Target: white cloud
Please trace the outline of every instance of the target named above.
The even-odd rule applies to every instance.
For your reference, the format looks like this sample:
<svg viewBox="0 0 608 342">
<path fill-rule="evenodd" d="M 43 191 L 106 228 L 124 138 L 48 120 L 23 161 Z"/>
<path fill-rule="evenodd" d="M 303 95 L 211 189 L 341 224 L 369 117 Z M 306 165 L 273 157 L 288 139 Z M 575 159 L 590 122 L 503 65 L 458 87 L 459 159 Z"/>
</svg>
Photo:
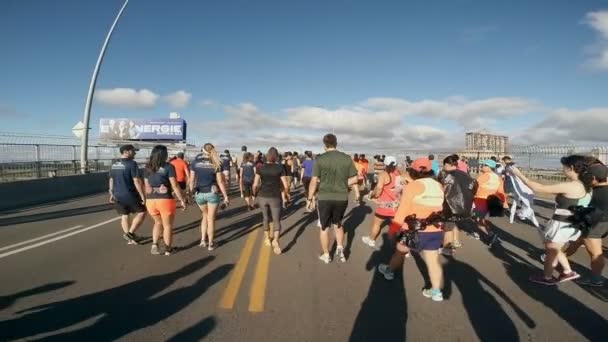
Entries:
<svg viewBox="0 0 608 342">
<path fill-rule="evenodd" d="M 213 107 L 217 105 L 215 101 L 211 99 L 204 99 L 200 101 L 200 106 L 203 107 Z"/>
<path fill-rule="evenodd" d="M 608 108 L 593 108 L 580 110 L 562 109 L 547 109 L 535 101 L 516 97 L 499 97 L 471 100 L 461 97 L 452 97 L 442 100 L 431 99 L 416 101 L 399 98 L 383 98 L 379 97 L 365 100 L 357 105 L 329 108 L 306 106 L 293 107 L 279 110 L 273 113 L 266 112 L 250 102 L 222 107 L 226 118 L 216 121 L 190 123 L 193 130 L 205 132 L 205 139 L 214 139 L 218 144 L 245 145 L 257 148 L 276 146 L 280 148 L 312 149 L 319 151 L 323 134 L 333 131 L 338 135 L 340 148 L 347 150 L 367 152 L 380 151 L 398 151 L 420 149 L 434 149 L 457 150 L 464 146 L 464 134 L 466 130 L 482 130 L 510 135 L 512 144 L 531 144 L 589 142 L 607 142 L 608 136 L 605 131 L 608 126 Z M 534 113 L 544 114 L 540 122 L 531 120 L 529 126 L 510 131 L 500 131 L 501 124 L 520 116 Z M 497 128 L 498 132 L 489 128 Z"/>
<path fill-rule="evenodd" d="M 183 90 L 180 90 L 163 97 L 164 102 L 165 102 L 173 109 L 181 109 L 187 107 L 192 97 L 192 94 L 187 92 Z"/>
<path fill-rule="evenodd" d="M 598 32 L 600 38 L 596 45 L 589 49 L 592 56 L 587 62 L 588 65 L 595 69 L 602 70 L 608 70 L 608 9 L 603 11 L 600 11 L 587 13 L 584 22 Z"/>
<path fill-rule="evenodd" d="M 101 89 L 96 92 L 95 96 L 95 100 L 106 106 L 110 106 L 126 108 L 142 109 L 147 108 L 153 108 L 156 104 L 160 96 L 147 89 L 136 90 L 131 88 L 115 88 L 111 89 Z"/>
<path fill-rule="evenodd" d="M 582 110 L 558 109 L 553 111 L 549 114 L 539 123 L 525 130 L 521 135 L 515 136 L 513 140 L 523 142 L 521 143 L 544 144 L 559 143 L 563 144 L 581 142 L 608 142 L 608 135 L 606 132 L 608 125 L 608 107 L 601 107 Z"/>
</svg>

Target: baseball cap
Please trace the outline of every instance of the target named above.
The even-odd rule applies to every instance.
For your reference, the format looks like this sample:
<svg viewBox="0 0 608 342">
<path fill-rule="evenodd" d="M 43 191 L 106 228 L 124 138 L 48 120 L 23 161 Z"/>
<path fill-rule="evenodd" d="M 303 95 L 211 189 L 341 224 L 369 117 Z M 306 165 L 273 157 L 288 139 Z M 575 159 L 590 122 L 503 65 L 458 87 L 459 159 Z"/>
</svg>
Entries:
<svg viewBox="0 0 608 342">
<path fill-rule="evenodd" d="M 121 146 L 119 150 L 121 154 L 125 152 L 126 151 L 139 151 L 139 149 L 134 147 L 133 145 L 129 144 L 127 145 L 125 145 Z"/>
<path fill-rule="evenodd" d="M 417 158 L 412 164 L 411 168 L 417 171 L 421 171 L 424 169 L 428 171 L 432 170 L 432 162 L 427 158 Z"/>
<path fill-rule="evenodd" d="M 397 161 L 395 157 L 391 156 L 387 156 L 384 160 L 384 164 L 388 166 L 390 166 L 392 164 L 397 165 Z"/>
<path fill-rule="evenodd" d="M 608 167 L 602 164 L 595 164 L 590 167 L 590 173 L 597 179 L 603 179 L 601 180 L 608 178 Z"/>
<path fill-rule="evenodd" d="M 493 169 L 496 169 L 497 165 L 496 161 L 492 160 L 485 160 L 481 162 L 482 167 L 484 165 L 488 166 Z"/>
</svg>

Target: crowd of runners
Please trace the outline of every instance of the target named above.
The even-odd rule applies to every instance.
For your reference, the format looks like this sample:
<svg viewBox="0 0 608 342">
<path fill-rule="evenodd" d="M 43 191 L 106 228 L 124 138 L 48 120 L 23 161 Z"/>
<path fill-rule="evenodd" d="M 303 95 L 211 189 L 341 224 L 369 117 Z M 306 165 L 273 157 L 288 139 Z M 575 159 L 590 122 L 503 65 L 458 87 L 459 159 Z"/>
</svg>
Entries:
<svg viewBox="0 0 608 342">
<path fill-rule="evenodd" d="M 364 244 L 374 249 L 383 227 L 387 225 L 394 249 L 392 256 L 384 263 L 377 265 L 377 269 L 389 281 L 403 268 L 404 258 L 419 252 L 427 267 L 432 287 L 423 290 L 423 295 L 435 301 L 442 301 L 443 270 L 440 261 L 440 254 L 451 255 L 462 246 L 459 230 L 471 222 L 474 229 L 465 229 L 470 236 L 483 242 L 490 248 L 500 243 L 500 238 L 491 228 L 489 216 L 501 216 L 510 201 L 510 190 L 505 191 L 505 177 L 517 177 L 535 192 L 555 195 L 555 214 L 537 230 L 545 250 L 543 273 L 530 275 L 531 282 L 548 285 L 574 280 L 584 285 L 604 286 L 602 239 L 608 235 L 608 168 L 598 160 L 589 156 L 572 155 L 560 159 L 567 181 L 558 184 L 544 185 L 526 177 L 508 157 L 480 161 L 477 177 L 472 176 L 467 161 L 455 154 L 445 157 L 441 163 L 432 155 L 423 158 L 398 160 L 395 156 L 375 155 L 371 164 L 364 154 L 348 155 L 337 150 L 338 142 L 334 134 L 323 137 L 324 153 L 315 156 L 310 150 L 301 155 L 296 152 L 279 153 L 273 146 L 266 152 L 249 153 L 245 146 L 237 157 L 228 152 L 218 153 L 213 144 L 207 143 L 193 160 L 185 161 L 182 152 L 171 158 L 166 146 L 154 146 L 143 171 L 134 160 L 137 150 L 132 144 L 120 147 L 121 158 L 111 168 L 109 185 L 111 201 L 120 215 L 124 238 L 130 244 L 139 244 L 143 239 L 135 234 L 148 213 L 153 220 L 151 255 L 171 255 L 175 250 L 172 244 L 173 225 L 177 209 L 186 210 L 192 200 L 201 210 L 201 247 L 213 250 L 217 247 L 214 237 L 217 210 L 230 204 L 229 189 L 237 189 L 250 211 L 259 209 L 262 213 L 265 243 L 277 255 L 282 253 L 280 240 L 282 211 L 292 204 L 292 193 L 302 186 L 308 215 L 317 215 L 321 252 L 319 258 L 325 264 L 334 260 L 347 261 L 344 251 L 345 232 L 342 222 L 351 198 L 358 205 L 371 202 L 375 208 L 374 218 L 368 234 L 361 239 Z M 572 270 L 568 258 L 583 245 L 590 256 L 590 276 L 582 278 Z M 330 255 L 329 228 L 333 228 L 337 248 L 334 255 Z"/>
</svg>

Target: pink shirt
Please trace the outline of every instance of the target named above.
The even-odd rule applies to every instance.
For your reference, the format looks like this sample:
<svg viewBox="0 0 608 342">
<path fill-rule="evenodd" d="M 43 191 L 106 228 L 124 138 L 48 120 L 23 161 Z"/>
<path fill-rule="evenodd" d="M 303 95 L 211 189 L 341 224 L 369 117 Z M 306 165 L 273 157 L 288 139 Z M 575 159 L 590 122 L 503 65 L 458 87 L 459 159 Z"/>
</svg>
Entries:
<svg viewBox="0 0 608 342">
<path fill-rule="evenodd" d="M 468 173 L 468 166 L 464 161 L 460 160 L 458 162 L 457 168 L 462 171 Z"/>
</svg>

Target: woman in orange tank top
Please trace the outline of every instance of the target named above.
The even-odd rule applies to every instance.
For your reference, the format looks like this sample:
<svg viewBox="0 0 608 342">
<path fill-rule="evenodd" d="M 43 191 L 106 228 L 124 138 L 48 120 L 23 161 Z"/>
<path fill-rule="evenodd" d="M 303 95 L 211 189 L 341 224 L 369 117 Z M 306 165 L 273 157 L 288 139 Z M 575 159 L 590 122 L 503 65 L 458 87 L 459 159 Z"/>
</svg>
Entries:
<svg viewBox="0 0 608 342">
<path fill-rule="evenodd" d="M 395 157 L 387 156 L 384 161 L 386 168 L 380 174 L 378 178 L 378 185 L 369 196 L 370 201 L 375 199 L 376 205 L 375 215 L 371 231 L 369 236 L 365 236 L 361 239 L 368 247 L 376 248 L 376 241 L 381 231 L 383 223 L 392 221 L 395 215 L 400 199 L 403 188 L 401 175 L 397 169 L 397 161 Z"/>
<path fill-rule="evenodd" d="M 413 228 L 404 223 L 407 218 L 414 215 L 417 220 L 425 220 L 435 214 L 439 214 L 443 211 L 444 194 L 442 186 L 433 177 L 432 165 L 430 160 L 426 158 L 421 158 L 414 161 L 411 168 L 407 172 L 411 179 L 406 186 L 390 228 L 390 232 L 394 234 L 413 234 L 417 238 L 416 249 L 420 251 L 428 270 L 431 283 L 431 288 L 423 290 L 422 294 L 426 297 L 438 302 L 443 300 L 442 290 L 443 273 L 439 258 L 439 250 L 443 241 L 444 233 L 442 229 L 443 223 L 437 222 L 430 222 L 421 230 L 415 233 L 409 231 Z M 394 272 L 403 268 L 403 263 L 405 255 L 410 252 L 410 248 L 401 240 L 396 242 L 396 250 L 391 259 L 389 264 L 379 264 L 378 269 L 388 281 L 394 279 Z"/>
</svg>

